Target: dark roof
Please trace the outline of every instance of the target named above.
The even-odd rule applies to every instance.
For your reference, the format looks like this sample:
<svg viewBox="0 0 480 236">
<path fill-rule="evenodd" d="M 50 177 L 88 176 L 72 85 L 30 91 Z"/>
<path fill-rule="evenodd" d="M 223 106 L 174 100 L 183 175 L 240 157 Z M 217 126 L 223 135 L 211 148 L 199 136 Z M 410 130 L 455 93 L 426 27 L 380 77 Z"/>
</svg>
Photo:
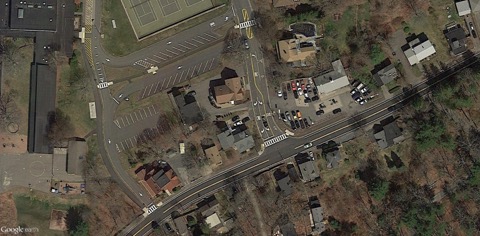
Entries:
<svg viewBox="0 0 480 236">
<path fill-rule="evenodd" d="M 339 161 L 341 160 L 341 156 L 337 148 L 336 150 L 326 153 L 326 157 L 325 157 L 328 163 L 327 166 L 329 168 L 337 168 L 339 165 Z"/>
<path fill-rule="evenodd" d="M 397 125 L 395 121 L 393 121 L 386 124 L 383 124 L 383 129 L 382 129 L 374 134 L 374 136 L 377 142 L 381 148 L 386 148 L 391 146 L 396 143 L 402 139 L 403 139 L 402 131 L 400 129 Z"/>
<path fill-rule="evenodd" d="M 315 162 L 311 160 L 307 153 L 299 153 L 295 158 L 303 180 L 308 182 L 316 179 L 320 176 L 315 165 Z"/>
<path fill-rule="evenodd" d="M 53 153 L 53 147 L 48 137 L 49 123 L 49 118 L 55 111 L 56 81 L 56 73 L 48 65 L 38 64 L 32 64 L 31 68 L 30 93 L 29 116 L 28 143 L 28 152 L 33 153 L 46 153 L 50 154 Z"/>
<path fill-rule="evenodd" d="M 174 92 L 172 90 L 172 95 L 173 95 L 180 112 L 182 119 L 185 124 L 190 125 L 203 121 L 203 116 L 199 106 L 198 105 L 194 96 L 190 95 L 188 95 L 184 96 L 183 94 L 178 91 Z"/>
<path fill-rule="evenodd" d="M 67 159 L 67 164 L 66 169 L 68 174 L 83 175 L 83 165 L 86 160 L 86 155 L 88 150 L 87 143 L 83 141 L 72 140 L 68 142 Z"/>
<path fill-rule="evenodd" d="M 309 23 L 303 22 L 305 23 L 297 23 L 290 25 L 290 29 L 291 28 L 293 33 L 300 34 L 302 34 L 307 37 L 312 37 L 316 36 L 316 28 L 315 24 Z"/>
<path fill-rule="evenodd" d="M 32 1 L 18 0 L 10 0 L 10 28 L 14 29 L 35 30 L 40 30 L 55 31 L 57 22 L 57 9 L 58 7 L 57 0 L 36 0 Z"/>
<path fill-rule="evenodd" d="M 324 231 L 325 231 L 325 225 L 323 222 L 324 219 L 324 215 L 323 208 L 322 208 L 318 199 L 315 200 L 310 202 L 310 206 L 312 217 L 313 222 L 314 226 L 313 225 L 313 230 L 320 233 Z"/>
<path fill-rule="evenodd" d="M 467 50 L 466 43 L 466 35 L 464 30 L 459 26 L 461 25 L 459 25 L 450 28 L 444 31 L 445 37 L 446 37 L 451 49 L 453 54 L 457 55 L 462 53 L 466 51 Z"/>
<path fill-rule="evenodd" d="M 287 224 L 283 224 L 280 226 L 280 230 L 283 235 L 284 236 L 297 236 L 297 234 L 294 226 L 292 222 L 288 222 Z"/>
<path fill-rule="evenodd" d="M 156 184 L 161 188 L 162 188 L 170 182 L 170 179 L 165 175 L 165 171 L 162 169 L 161 169 L 153 175 L 153 179 Z"/>
<path fill-rule="evenodd" d="M 398 76 L 397 70 L 393 64 L 389 64 L 376 72 L 373 76 L 377 85 L 380 86 L 381 86 L 390 82 L 396 79 Z"/>
<path fill-rule="evenodd" d="M 286 173 L 285 173 L 279 169 L 278 169 L 274 172 L 274 176 L 277 182 L 278 186 L 283 193 L 285 195 L 289 195 L 292 193 L 292 189 L 291 180 L 288 174 Z"/>
<path fill-rule="evenodd" d="M 209 197 L 204 199 L 204 200 L 197 204 L 197 210 L 204 216 L 208 216 L 216 212 L 217 208 L 219 207 L 219 203 L 217 199 L 216 199 L 214 195 L 213 195 Z"/>
</svg>

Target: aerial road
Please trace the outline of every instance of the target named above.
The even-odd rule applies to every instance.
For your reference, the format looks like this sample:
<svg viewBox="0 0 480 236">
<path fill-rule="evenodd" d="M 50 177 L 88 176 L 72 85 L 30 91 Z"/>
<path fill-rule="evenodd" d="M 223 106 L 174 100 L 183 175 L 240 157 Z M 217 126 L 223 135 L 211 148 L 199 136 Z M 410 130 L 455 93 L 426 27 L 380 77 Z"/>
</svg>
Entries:
<svg viewBox="0 0 480 236">
<path fill-rule="evenodd" d="M 430 92 L 433 86 L 461 70 L 466 67 L 478 62 L 478 58 L 473 57 L 453 66 L 449 69 L 440 73 L 431 79 L 425 80 L 406 91 L 396 96 L 372 106 L 353 116 L 341 119 L 301 137 L 289 138 L 266 149 L 264 153 L 257 158 L 249 159 L 230 168 L 214 175 L 207 179 L 193 184 L 184 188 L 178 193 L 165 202 L 160 208 L 153 213 L 140 220 L 133 222 L 122 231 L 119 235 L 144 235 L 148 233 L 152 230 L 151 221 L 159 221 L 169 216 L 174 210 L 183 210 L 192 204 L 197 202 L 232 183 L 258 172 L 272 167 L 295 155 L 300 152 L 305 151 L 303 145 L 308 142 L 313 142 L 315 146 L 324 143 L 341 136 L 350 133 L 390 115 L 401 107 L 411 99 L 417 96 L 422 96 Z"/>
</svg>

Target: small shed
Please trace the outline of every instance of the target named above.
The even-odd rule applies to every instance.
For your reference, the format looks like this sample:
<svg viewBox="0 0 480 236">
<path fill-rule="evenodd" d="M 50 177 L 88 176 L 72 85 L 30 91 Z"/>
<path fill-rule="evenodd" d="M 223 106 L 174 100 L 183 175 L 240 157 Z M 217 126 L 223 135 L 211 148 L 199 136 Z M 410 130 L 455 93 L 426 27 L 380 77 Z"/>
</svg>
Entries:
<svg viewBox="0 0 480 236">
<path fill-rule="evenodd" d="M 462 16 L 467 15 L 471 13 L 471 9 L 468 1 L 466 0 L 462 0 L 464 1 L 460 1 L 456 2 L 456 6 L 458 13 L 459 16 Z"/>
</svg>

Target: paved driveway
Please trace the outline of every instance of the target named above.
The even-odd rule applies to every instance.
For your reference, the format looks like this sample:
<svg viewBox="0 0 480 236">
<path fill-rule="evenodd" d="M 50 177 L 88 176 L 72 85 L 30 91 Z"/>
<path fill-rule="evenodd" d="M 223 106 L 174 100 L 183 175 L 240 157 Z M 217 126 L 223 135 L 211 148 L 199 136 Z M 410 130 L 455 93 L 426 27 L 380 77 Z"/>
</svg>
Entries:
<svg viewBox="0 0 480 236">
<path fill-rule="evenodd" d="M 402 46 L 406 44 L 406 36 L 403 31 L 404 30 L 398 30 L 392 34 L 388 41 L 391 51 L 388 56 L 393 58 L 392 63 L 398 61 L 402 63 L 404 70 L 404 74 L 403 76 L 406 82 L 412 85 L 416 84 L 422 81 L 422 77 L 416 76 L 402 50 L 401 49 Z M 395 52 L 396 55 L 392 55 L 392 52 Z"/>
</svg>

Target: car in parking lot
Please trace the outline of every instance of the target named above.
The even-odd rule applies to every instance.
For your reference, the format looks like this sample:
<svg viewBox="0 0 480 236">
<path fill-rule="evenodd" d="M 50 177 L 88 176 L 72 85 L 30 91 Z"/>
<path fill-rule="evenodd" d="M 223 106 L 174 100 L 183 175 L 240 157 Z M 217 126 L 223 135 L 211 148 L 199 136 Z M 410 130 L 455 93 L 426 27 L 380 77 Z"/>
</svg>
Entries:
<svg viewBox="0 0 480 236">
<path fill-rule="evenodd" d="M 290 120 L 290 125 L 292 129 L 292 130 L 296 130 L 296 126 L 294 121 L 292 120 Z"/>
<path fill-rule="evenodd" d="M 305 128 L 305 124 L 304 124 L 303 120 L 299 119 L 301 120 L 299 120 L 300 126 L 303 130 Z"/>
<path fill-rule="evenodd" d="M 297 89 L 295 81 L 291 81 L 291 86 L 293 91 L 295 91 Z"/>
<path fill-rule="evenodd" d="M 232 121 L 235 122 L 239 121 L 240 119 L 239 115 L 234 115 L 236 116 L 232 117 Z"/>
<path fill-rule="evenodd" d="M 169 223 L 166 223 L 164 224 L 166 229 L 168 230 L 166 231 L 173 232 L 174 232 Z"/>
<path fill-rule="evenodd" d="M 283 91 L 283 96 L 284 100 L 287 100 L 287 91 Z"/>
<path fill-rule="evenodd" d="M 342 110 L 339 108 L 337 108 L 333 110 L 333 114 L 337 114 L 341 112 Z"/>
<path fill-rule="evenodd" d="M 316 115 L 319 115 L 324 114 L 324 111 L 320 109 L 321 110 L 316 111 Z"/>
<path fill-rule="evenodd" d="M 365 105 L 363 104 L 367 103 L 367 100 L 364 99 L 359 102 L 360 105 Z"/>
<path fill-rule="evenodd" d="M 265 117 L 263 115 L 262 118 L 263 125 L 266 131 L 267 129 L 267 131 L 270 130 L 269 127 L 268 123 Z"/>
<path fill-rule="evenodd" d="M 244 117 L 241 121 L 244 123 L 245 123 L 251 119 L 247 116 L 248 117 Z"/>
<path fill-rule="evenodd" d="M 293 119 L 297 119 L 296 113 L 295 110 L 292 110 L 291 112 Z"/>
<path fill-rule="evenodd" d="M 291 121 L 292 119 L 289 112 L 287 111 L 285 111 L 285 116 L 287 119 L 287 120 Z"/>
<path fill-rule="evenodd" d="M 306 149 L 310 148 L 314 145 L 312 144 L 314 143 L 310 142 L 303 145 L 305 146 L 302 146 Z"/>
<path fill-rule="evenodd" d="M 297 115 L 298 119 L 301 119 L 302 117 L 302 115 L 300 111 L 298 110 L 296 110 Z"/>
<path fill-rule="evenodd" d="M 287 86 L 287 91 L 291 91 L 291 87 L 290 83 L 287 83 L 286 88 Z"/>
<path fill-rule="evenodd" d="M 315 101 L 319 100 L 319 96 L 313 96 L 311 99 L 311 101 Z"/>
<path fill-rule="evenodd" d="M 312 99 L 311 99 L 307 97 L 307 98 L 304 99 L 304 103 L 308 103 L 312 102 Z"/>
<path fill-rule="evenodd" d="M 280 117 L 283 121 L 287 121 L 286 117 L 284 113 L 280 113 Z"/>
<path fill-rule="evenodd" d="M 298 96 L 298 91 L 296 90 L 293 91 L 294 97 L 296 99 L 298 99 L 299 95 Z"/>
<path fill-rule="evenodd" d="M 189 92 L 185 95 L 190 96 L 195 96 L 196 95 L 196 91 L 193 90 Z"/>
<path fill-rule="evenodd" d="M 278 97 L 282 97 L 283 95 L 282 91 L 280 90 L 278 90 L 277 95 Z"/>
<path fill-rule="evenodd" d="M 311 125 L 309 124 L 307 119 L 303 119 L 303 121 L 306 127 L 309 127 Z"/>
<path fill-rule="evenodd" d="M 296 128 L 300 128 L 300 124 L 298 120 L 293 121 L 295 122 L 295 124 Z"/>
<path fill-rule="evenodd" d="M 475 30 L 472 30 L 471 33 L 473 38 L 477 38 L 477 35 Z"/>
</svg>

